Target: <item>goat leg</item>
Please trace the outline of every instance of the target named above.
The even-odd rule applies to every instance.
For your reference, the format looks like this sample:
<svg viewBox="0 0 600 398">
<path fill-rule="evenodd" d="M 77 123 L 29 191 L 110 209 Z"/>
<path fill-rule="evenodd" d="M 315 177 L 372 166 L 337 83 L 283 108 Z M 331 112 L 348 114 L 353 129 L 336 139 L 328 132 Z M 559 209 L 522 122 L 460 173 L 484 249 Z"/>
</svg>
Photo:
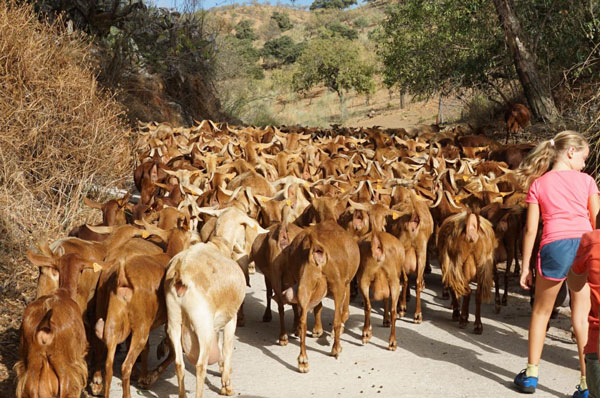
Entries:
<svg viewBox="0 0 600 398">
<path fill-rule="evenodd" d="M 133 331 L 130 345 L 128 353 L 121 367 L 122 375 L 122 388 L 123 398 L 131 398 L 130 385 L 131 373 L 134 365 L 137 358 L 146 346 L 150 330 L 149 326 L 144 325 L 141 327 L 135 328 Z M 142 370 L 147 371 L 147 367 Z"/>
<path fill-rule="evenodd" d="M 173 362 L 175 358 L 175 354 L 174 349 L 169 340 L 169 351 L 168 355 L 155 369 L 148 373 L 147 373 L 145 377 L 141 376 L 138 380 L 138 385 L 144 389 L 148 389 L 157 381 L 160 376 L 169 365 Z"/>
<path fill-rule="evenodd" d="M 300 317 L 298 325 L 299 332 L 300 338 L 300 354 L 298 357 L 298 369 L 300 373 L 308 373 L 309 367 L 308 358 L 306 352 L 306 340 L 307 318 L 307 305 L 300 304 Z"/>
<path fill-rule="evenodd" d="M 408 283 L 408 277 L 406 273 L 402 272 L 401 279 L 402 288 L 401 299 L 399 300 L 398 309 L 398 317 L 400 318 L 405 316 L 407 308 L 407 295 L 409 286 Z"/>
<path fill-rule="evenodd" d="M 396 309 L 399 296 L 400 285 L 399 281 L 396 277 L 395 279 L 391 279 L 389 286 L 390 287 L 391 305 L 391 327 L 389 339 L 388 350 L 395 351 L 397 347 L 396 330 Z"/>
<path fill-rule="evenodd" d="M 470 287 L 467 287 L 467 292 L 462 298 L 462 305 L 459 323 L 459 328 L 463 329 L 467 327 L 468 323 L 469 311 L 469 305 L 471 293 L 471 291 Z"/>
<path fill-rule="evenodd" d="M 288 344 L 288 336 L 286 331 L 285 320 L 284 306 L 281 296 L 277 301 L 278 310 L 280 323 L 280 327 L 279 342 L 278 340 L 279 345 L 284 346 Z"/>
<path fill-rule="evenodd" d="M 452 302 L 451 306 L 453 311 L 452 318 L 453 321 L 459 321 L 460 317 L 459 303 L 459 299 L 454 291 L 455 290 L 449 289 L 451 293 Z"/>
<path fill-rule="evenodd" d="M 221 369 L 221 380 L 222 386 L 220 391 L 220 395 L 232 396 L 234 392 L 231 383 L 232 360 L 233 348 L 233 343 L 235 336 L 236 320 L 234 316 L 225 326 L 223 330 L 221 353 L 223 360 L 222 364 L 220 364 Z"/>
<path fill-rule="evenodd" d="M 391 319 L 391 313 L 390 304 L 392 300 L 391 297 L 390 297 L 383 300 L 384 306 L 383 323 L 383 327 L 389 327 L 391 324 L 390 317 Z M 396 308 L 396 313 L 397 315 L 398 311 Z"/>
<path fill-rule="evenodd" d="M 369 341 L 372 336 L 372 327 L 370 321 L 371 305 L 369 295 L 369 289 L 370 281 L 366 278 L 361 278 L 360 283 L 360 291 L 363 299 L 364 307 L 364 325 L 362 333 L 362 343 L 365 344 Z"/>
<path fill-rule="evenodd" d="M 271 284 L 265 275 L 266 295 L 267 302 L 266 304 L 266 308 L 262 318 L 263 322 L 269 322 L 272 320 L 271 303 L 273 291 Z"/>
<path fill-rule="evenodd" d="M 323 306 L 321 301 L 314 309 L 315 324 L 313 329 L 312 332 L 312 338 L 316 338 L 320 337 L 323 333 L 323 329 L 321 317 Z"/>
<path fill-rule="evenodd" d="M 496 261 L 494 261 L 493 268 L 493 272 L 495 288 L 495 312 L 496 314 L 500 313 L 501 308 L 500 291 L 498 270 Z M 508 262 L 507 265 L 508 267 Z M 478 291 L 479 293 L 479 288 Z"/>
<path fill-rule="evenodd" d="M 476 295 L 476 310 L 474 328 L 474 333 L 477 334 L 482 334 L 483 329 L 481 319 L 481 310 L 482 292 L 481 288 L 478 283 Z"/>
<path fill-rule="evenodd" d="M 425 288 L 424 273 L 426 257 L 426 244 L 425 247 L 420 247 L 418 251 L 417 262 L 417 268 L 416 289 L 415 299 L 416 305 L 414 317 L 414 322 L 418 324 L 422 323 L 423 318 L 421 306 L 421 291 Z"/>
<path fill-rule="evenodd" d="M 334 341 L 333 346 L 331 352 L 331 356 L 338 358 L 342 350 L 340 339 L 342 331 L 342 315 L 345 298 L 345 290 L 340 291 L 336 289 L 333 293 L 334 303 L 335 308 L 334 313 L 333 329 L 334 333 Z"/>
</svg>

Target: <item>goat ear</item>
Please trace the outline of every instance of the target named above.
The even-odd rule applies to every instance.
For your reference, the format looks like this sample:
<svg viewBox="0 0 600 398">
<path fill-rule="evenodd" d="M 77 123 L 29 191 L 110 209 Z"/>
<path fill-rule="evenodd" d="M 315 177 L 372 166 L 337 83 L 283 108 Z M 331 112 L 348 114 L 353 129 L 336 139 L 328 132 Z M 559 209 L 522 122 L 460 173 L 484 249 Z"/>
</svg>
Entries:
<svg viewBox="0 0 600 398">
<path fill-rule="evenodd" d="M 327 255 L 323 248 L 320 245 L 316 244 L 318 245 L 314 245 L 311 249 L 310 255 L 311 259 L 318 267 L 322 267 L 326 264 L 327 260 Z"/>
<path fill-rule="evenodd" d="M 52 343 L 54 336 L 51 327 L 51 318 L 53 314 L 53 309 L 49 309 L 40 322 L 37 328 L 35 337 L 38 344 L 43 345 L 48 345 Z"/>
<path fill-rule="evenodd" d="M 55 258 L 43 255 L 32 253 L 34 252 L 28 251 L 26 255 L 28 259 L 34 266 L 39 267 L 47 267 L 56 268 L 56 262 Z"/>
<path fill-rule="evenodd" d="M 102 209 L 102 204 L 98 202 L 92 200 L 84 196 L 83 201 L 88 207 L 98 209 Z"/>
<path fill-rule="evenodd" d="M 361 210 L 356 210 L 353 212 L 352 223 L 352 224 L 355 229 L 355 230 L 359 230 L 363 228 L 364 226 L 364 216 Z"/>
<path fill-rule="evenodd" d="M 125 196 L 122 198 L 118 200 L 119 207 L 125 207 L 129 202 L 130 196 L 131 198 L 131 193 L 129 192 L 127 192 Z"/>
<path fill-rule="evenodd" d="M 385 256 L 383 246 L 381 241 L 377 234 L 373 234 L 373 237 L 371 241 L 371 250 L 373 257 L 378 262 L 382 262 L 385 258 Z"/>
</svg>

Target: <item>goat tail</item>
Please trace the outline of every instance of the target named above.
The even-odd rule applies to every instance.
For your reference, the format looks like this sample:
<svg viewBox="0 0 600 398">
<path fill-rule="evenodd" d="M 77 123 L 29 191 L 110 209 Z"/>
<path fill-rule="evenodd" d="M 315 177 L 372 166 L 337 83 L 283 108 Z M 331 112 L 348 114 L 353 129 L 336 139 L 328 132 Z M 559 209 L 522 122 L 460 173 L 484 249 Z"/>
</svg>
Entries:
<svg viewBox="0 0 600 398">
<path fill-rule="evenodd" d="M 469 292 L 468 287 L 469 281 L 465 278 L 462 267 L 463 265 L 459 258 L 451 259 L 446 250 L 443 251 L 442 258 L 442 268 L 443 272 L 442 279 L 444 285 L 452 289 L 457 297 L 461 297 L 467 295 Z"/>
<path fill-rule="evenodd" d="M 133 293 L 133 288 L 127 276 L 126 270 L 124 261 L 119 264 L 119 268 L 117 272 L 117 296 L 128 302 L 131 300 Z"/>
<path fill-rule="evenodd" d="M 478 268 L 477 273 L 477 287 L 478 291 L 481 290 L 482 301 L 487 302 L 491 301 L 492 293 L 492 289 L 494 277 L 493 276 L 493 261 L 491 257 L 484 261 Z"/>
</svg>

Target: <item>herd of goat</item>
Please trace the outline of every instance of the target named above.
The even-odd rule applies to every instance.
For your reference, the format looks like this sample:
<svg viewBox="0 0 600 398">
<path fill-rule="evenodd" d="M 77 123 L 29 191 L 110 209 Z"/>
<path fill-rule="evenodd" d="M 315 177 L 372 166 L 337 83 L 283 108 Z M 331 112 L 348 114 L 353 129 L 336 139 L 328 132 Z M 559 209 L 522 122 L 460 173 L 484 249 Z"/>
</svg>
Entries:
<svg viewBox="0 0 600 398">
<path fill-rule="evenodd" d="M 289 342 L 284 320 L 284 305 L 294 307 L 294 328 L 302 343 L 297 367 L 302 374 L 310 370 L 305 344 L 308 312 L 314 311 L 313 337 L 323 334 L 321 301 L 327 294 L 335 301 L 332 356 L 341 355 L 340 337 L 349 314 L 350 296 L 361 294 L 365 313 L 362 342 L 367 343 L 372 335 L 370 320 L 371 300 L 384 300 L 384 325 L 391 327 L 387 349 L 397 349 L 395 320 L 406 315 L 410 275 L 415 278 L 415 323 L 423 321 L 420 299 L 431 254 L 437 253 L 444 285 L 452 300 L 453 317 L 463 329 L 468 324 L 471 283 L 477 283 L 474 333 L 482 333 L 480 304 L 491 298 L 494 282 L 496 311 L 507 302 L 507 279 L 513 260 L 519 273 L 517 257 L 522 226 L 525 194 L 514 171 L 533 144 L 504 145 L 464 127 L 441 130 L 434 125 L 411 129 L 348 128 L 316 129 L 289 127 L 237 127 L 205 121 L 191 128 L 176 128 L 164 123 L 140 126 L 138 143 L 139 161 L 133 177 L 141 199 L 133 206 L 129 196 L 100 203 L 85 199 L 86 205 L 102 210 L 103 222 L 97 226 L 83 225 L 57 241 L 40 240 L 37 252 L 27 252 L 29 261 L 40 269 L 36 300 L 29 304 L 23 315 L 19 361 L 15 366 L 18 380 L 17 397 L 79 397 L 87 382 L 89 364 L 91 393 L 109 397 L 116 347 L 129 339 L 127 356 L 122 364 L 123 397 L 130 398 L 130 381 L 137 358 L 142 358 L 138 385 L 147 389 L 174 360 L 180 397 L 185 397 L 184 356 L 196 367 L 196 397 L 201 397 L 208 364 L 219 362 L 223 395 L 232 395 L 231 363 L 236 325 L 244 324 L 243 303 L 249 273 L 259 270 L 265 277 L 267 305 L 262 320 L 271 321 L 271 300 L 277 304 L 280 321 L 279 345 Z M 149 333 L 162 325 L 168 333 L 157 349 L 165 358 L 154 371 L 148 369 Z M 497 264 L 505 261 L 504 290 L 500 297 Z"/>
</svg>

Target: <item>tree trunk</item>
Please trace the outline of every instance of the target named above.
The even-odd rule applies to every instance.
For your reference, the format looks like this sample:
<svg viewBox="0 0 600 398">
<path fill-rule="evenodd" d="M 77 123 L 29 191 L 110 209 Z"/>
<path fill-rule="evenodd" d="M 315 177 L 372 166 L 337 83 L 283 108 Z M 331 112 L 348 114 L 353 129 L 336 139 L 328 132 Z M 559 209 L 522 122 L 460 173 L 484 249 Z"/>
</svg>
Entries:
<svg viewBox="0 0 600 398">
<path fill-rule="evenodd" d="M 405 91 L 401 91 L 400 94 L 400 109 L 404 109 L 405 105 Z"/>
<path fill-rule="evenodd" d="M 552 97 L 548 89 L 542 82 L 538 74 L 535 64 L 535 55 L 531 53 L 525 44 L 525 39 L 521 28 L 520 23 L 514 10 L 514 0 L 493 0 L 505 35 L 505 41 L 511 51 L 517 73 L 532 112 L 536 118 L 548 122 L 554 122 L 558 119 L 559 115 Z"/>
<path fill-rule="evenodd" d="M 436 119 L 436 125 L 439 125 L 444 123 L 443 110 L 443 101 L 442 94 L 439 95 L 438 108 L 438 113 Z"/>
</svg>

